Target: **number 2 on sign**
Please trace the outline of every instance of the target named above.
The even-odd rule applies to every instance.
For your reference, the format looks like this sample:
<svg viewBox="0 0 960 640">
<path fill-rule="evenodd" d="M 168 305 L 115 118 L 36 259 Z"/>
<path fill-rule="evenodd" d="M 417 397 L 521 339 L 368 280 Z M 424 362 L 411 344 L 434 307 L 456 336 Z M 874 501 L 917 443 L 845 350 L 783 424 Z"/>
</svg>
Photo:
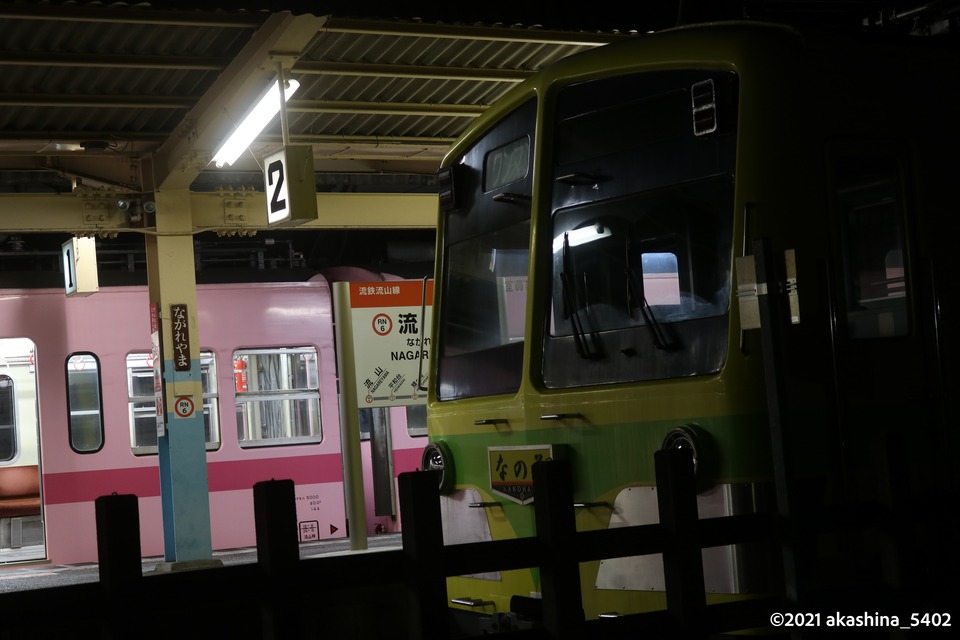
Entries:
<svg viewBox="0 0 960 640">
<path fill-rule="evenodd" d="M 270 204 L 270 213 L 275 214 L 285 210 L 287 206 L 286 199 L 281 197 L 284 193 L 283 187 L 284 177 L 284 169 L 283 162 L 278 159 L 273 162 L 268 166 L 269 184 L 273 189 L 273 193 Z"/>
</svg>

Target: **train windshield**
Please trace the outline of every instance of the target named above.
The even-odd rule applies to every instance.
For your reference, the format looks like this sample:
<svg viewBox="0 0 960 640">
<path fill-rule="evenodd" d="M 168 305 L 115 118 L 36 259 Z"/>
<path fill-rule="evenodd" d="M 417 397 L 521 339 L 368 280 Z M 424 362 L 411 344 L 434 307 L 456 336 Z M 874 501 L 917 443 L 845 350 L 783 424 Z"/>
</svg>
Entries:
<svg viewBox="0 0 960 640">
<path fill-rule="evenodd" d="M 550 244 L 552 255 L 552 292 L 544 349 L 544 380 L 552 388 L 702 375 L 719 371 L 725 360 L 731 284 L 737 77 L 723 72 L 678 71 L 637 74 L 581 83 L 567 88 L 558 95 Z"/>
</svg>

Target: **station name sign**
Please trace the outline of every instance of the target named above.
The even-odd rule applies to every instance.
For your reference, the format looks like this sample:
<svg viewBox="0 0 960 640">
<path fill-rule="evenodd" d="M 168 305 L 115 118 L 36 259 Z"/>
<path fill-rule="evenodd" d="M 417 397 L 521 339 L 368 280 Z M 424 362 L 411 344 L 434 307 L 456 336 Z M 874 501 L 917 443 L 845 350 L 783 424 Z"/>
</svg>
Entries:
<svg viewBox="0 0 960 640">
<path fill-rule="evenodd" d="M 433 282 L 428 280 L 424 292 L 424 282 L 419 280 L 397 280 L 395 281 L 355 282 L 349 284 L 350 322 L 352 327 L 358 404 L 360 408 L 423 404 L 427 401 L 425 391 L 431 347 L 431 327 Z"/>
</svg>

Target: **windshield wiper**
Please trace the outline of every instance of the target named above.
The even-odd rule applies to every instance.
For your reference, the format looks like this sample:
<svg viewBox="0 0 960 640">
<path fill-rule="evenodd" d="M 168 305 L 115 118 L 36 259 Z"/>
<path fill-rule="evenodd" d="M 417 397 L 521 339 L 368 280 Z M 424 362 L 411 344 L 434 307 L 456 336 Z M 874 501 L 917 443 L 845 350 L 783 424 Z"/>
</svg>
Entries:
<svg viewBox="0 0 960 640">
<path fill-rule="evenodd" d="M 564 316 L 569 319 L 577 353 L 582 359 L 598 359 L 602 357 L 602 345 L 597 332 L 590 332 L 588 337 L 583 328 L 579 313 L 579 302 L 575 283 L 576 279 L 576 271 L 570 249 L 568 234 L 564 232 L 564 238 L 562 252 L 562 269 L 560 273 L 560 280 L 563 298 Z"/>
<path fill-rule="evenodd" d="M 626 269 L 626 273 L 630 288 L 638 299 L 640 303 L 640 308 L 646 325 L 650 328 L 651 334 L 655 347 L 660 350 L 675 350 L 680 346 L 669 338 L 661 325 L 655 316 L 652 308 L 647 301 L 642 287 L 638 281 L 637 277 L 633 269 L 628 266 Z"/>
</svg>

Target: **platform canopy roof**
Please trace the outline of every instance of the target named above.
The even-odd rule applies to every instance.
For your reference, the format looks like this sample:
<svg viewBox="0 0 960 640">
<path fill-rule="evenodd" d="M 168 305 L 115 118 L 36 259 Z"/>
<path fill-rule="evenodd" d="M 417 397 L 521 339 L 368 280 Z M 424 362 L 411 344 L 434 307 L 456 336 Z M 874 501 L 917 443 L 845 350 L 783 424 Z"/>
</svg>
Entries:
<svg viewBox="0 0 960 640">
<path fill-rule="evenodd" d="M 482 20 L 465 19 L 467 3 L 438 5 L 427 18 L 371 18 L 365 4 L 313 1 L 306 10 L 203 9 L 204 3 L 0 2 L 0 194 L 82 194 L 90 192 L 148 193 L 163 189 L 201 193 L 243 187 L 263 191 L 262 158 L 282 146 L 281 126 L 278 117 L 232 167 L 218 169 L 210 159 L 247 110 L 281 72 L 301 83 L 287 106 L 289 142 L 312 147 L 319 192 L 405 193 L 430 191 L 439 162 L 454 138 L 516 83 L 560 58 L 664 26 L 663 16 L 685 6 L 691 19 L 718 17 L 702 7 L 723 6 L 743 15 L 756 5 L 804 5 L 764 0 L 724 3 L 663 1 L 639 4 L 645 13 L 624 17 L 622 30 L 615 16 L 601 22 L 596 16 L 626 5 L 601 2 L 594 6 L 556 4 L 538 21 L 538 9 L 514 2 L 513 9 L 482 6 Z M 0 199 L 0 231 L 66 228 L 63 224 L 33 226 L 22 207 Z M 524 6 L 528 22 L 497 21 L 491 13 L 511 15 Z M 891 2 L 848 3 L 864 16 Z M 339 12 L 323 13 L 328 4 Z"/>
<path fill-rule="evenodd" d="M 82 188 L 110 188 L 136 192 L 162 188 L 207 191 L 226 185 L 255 185 L 261 172 L 258 161 L 282 145 L 279 117 L 233 166 L 218 170 L 210 161 L 218 146 L 281 70 L 301 85 L 287 105 L 289 142 L 313 147 L 316 169 L 340 189 L 391 189 L 373 186 L 372 176 L 400 176 L 413 183 L 433 174 L 451 141 L 511 86 L 559 58 L 629 36 L 623 34 L 548 30 L 538 27 L 351 18 L 277 11 L 173 11 L 126 5 L 97 6 L 9 4 L 0 4 L 0 192 L 60 192 Z"/>
</svg>

